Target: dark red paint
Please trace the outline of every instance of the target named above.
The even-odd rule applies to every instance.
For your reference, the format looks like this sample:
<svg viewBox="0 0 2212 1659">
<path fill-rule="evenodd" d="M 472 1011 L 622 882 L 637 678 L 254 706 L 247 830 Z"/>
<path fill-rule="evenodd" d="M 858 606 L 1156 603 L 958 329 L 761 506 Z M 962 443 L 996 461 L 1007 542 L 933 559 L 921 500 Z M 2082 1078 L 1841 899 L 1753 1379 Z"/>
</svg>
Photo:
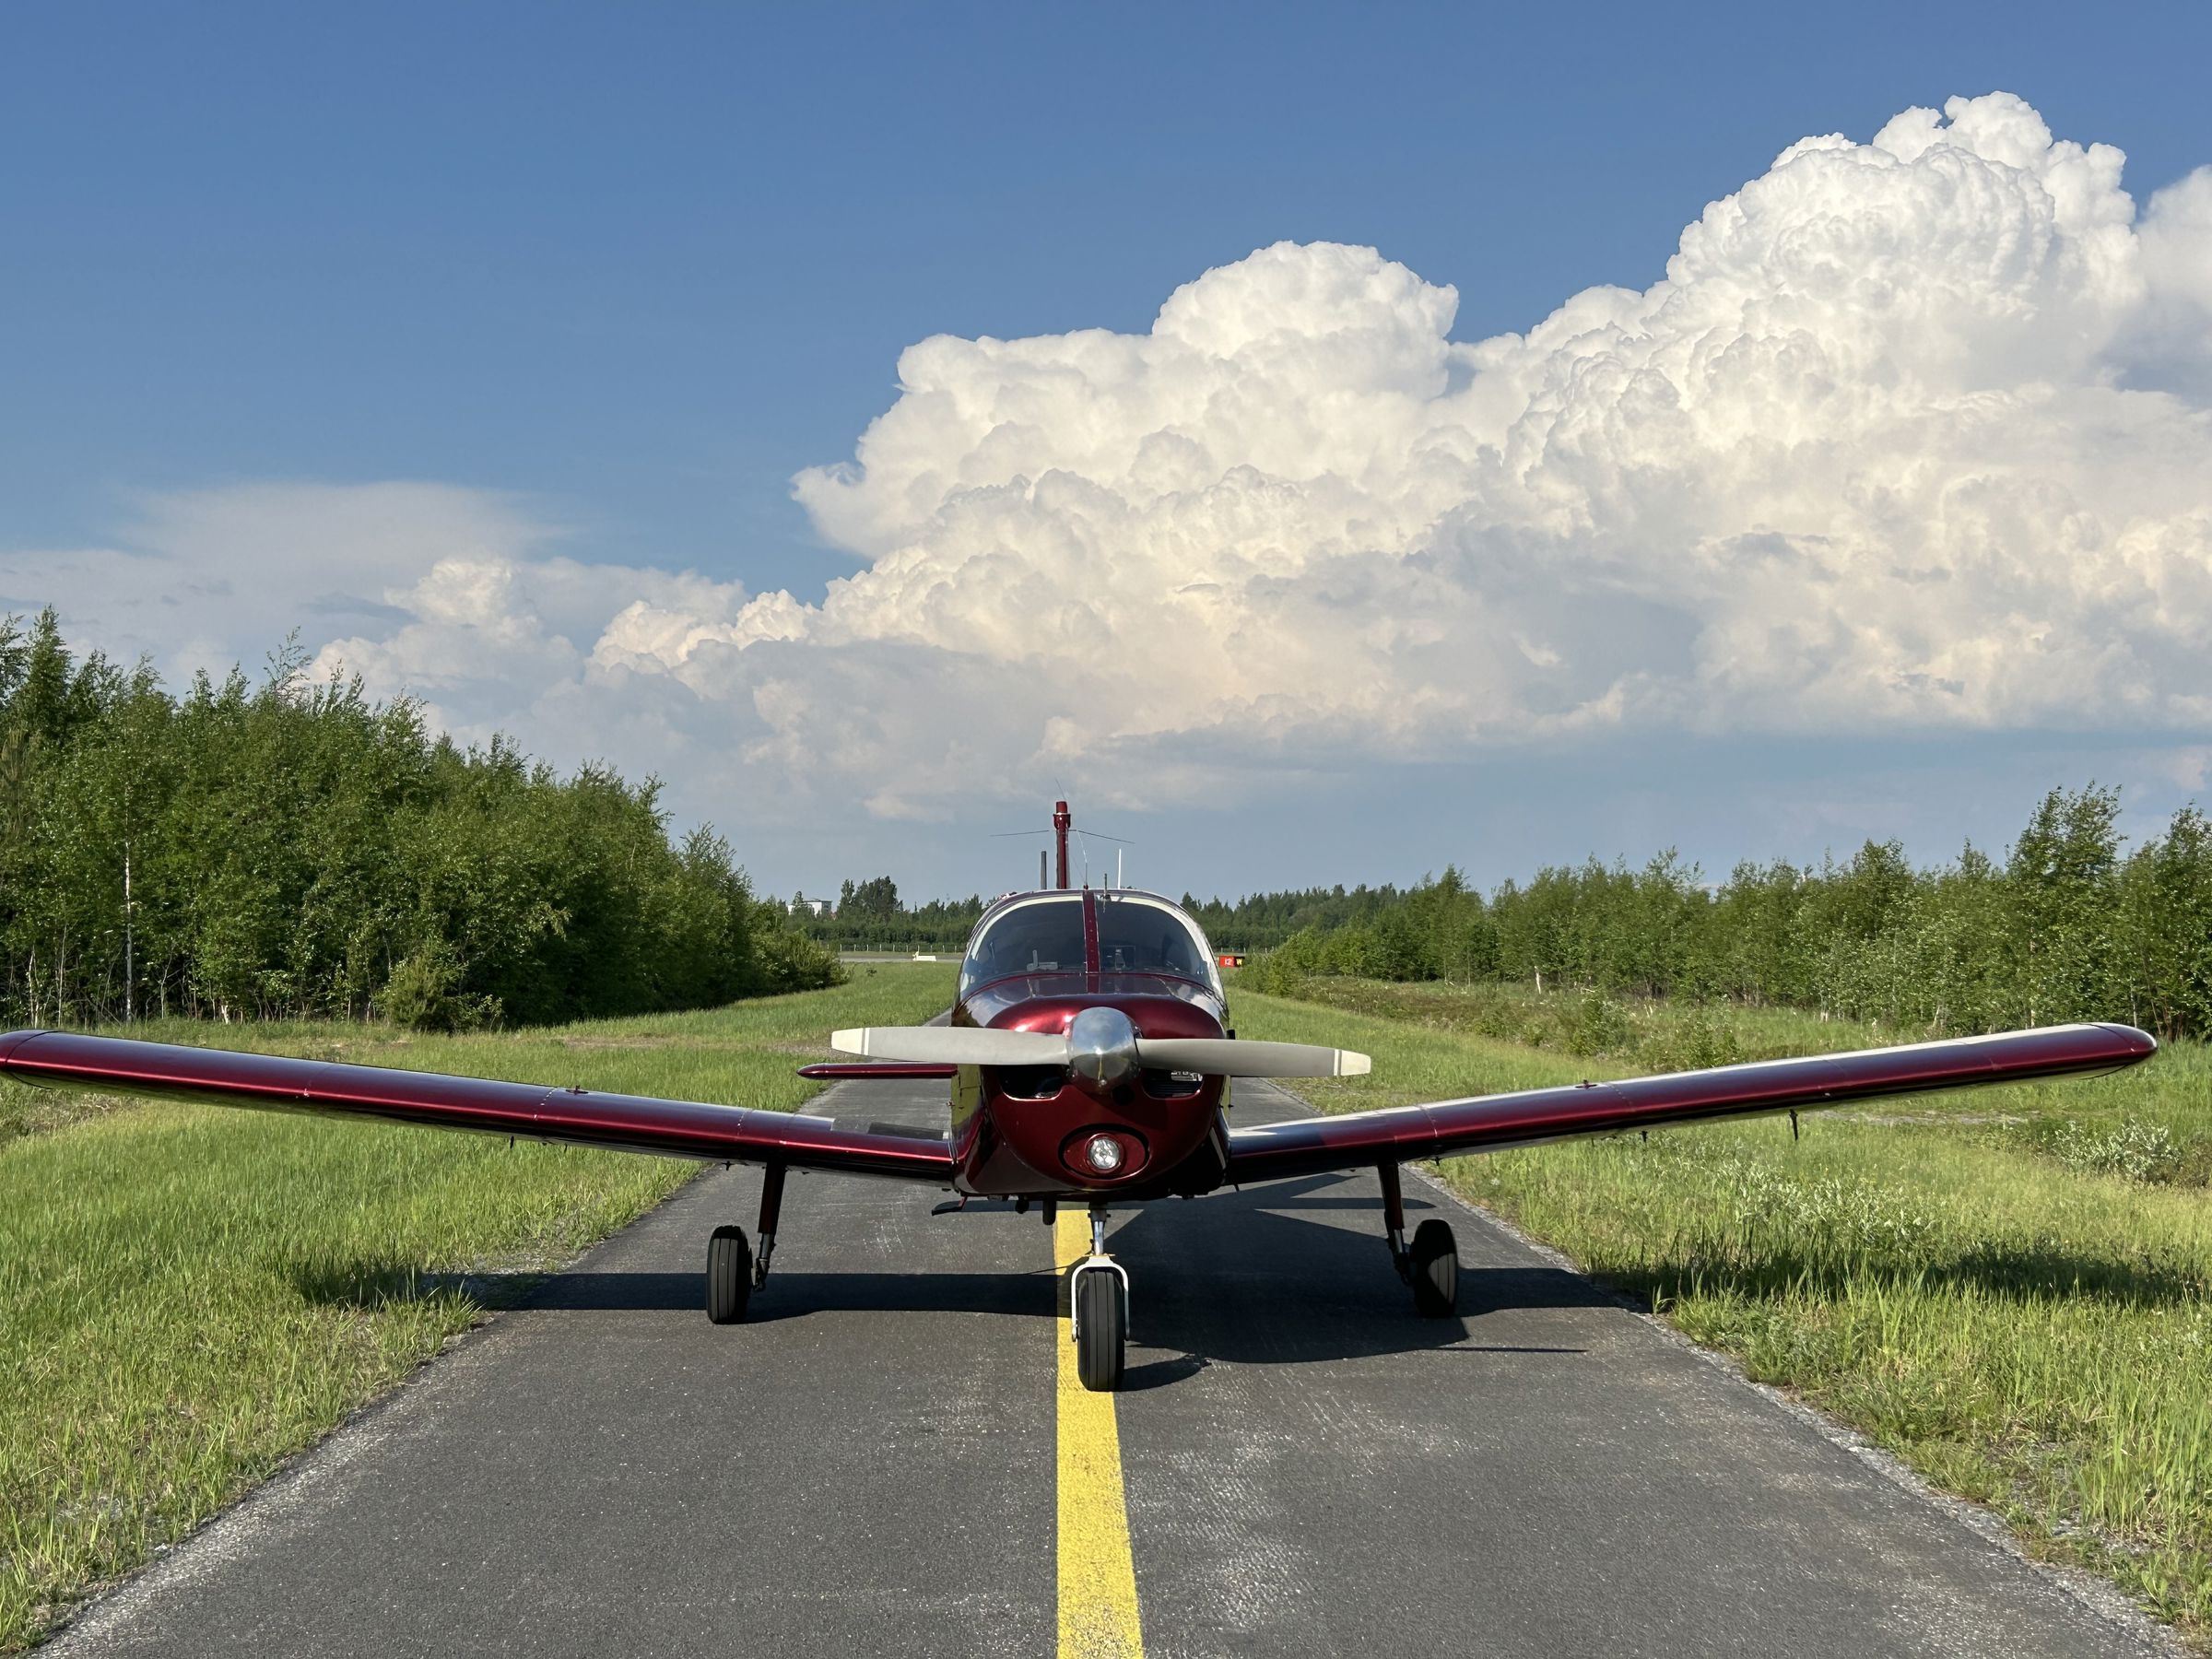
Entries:
<svg viewBox="0 0 2212 1659">
<path fill-rule="evenodd" d="M 960 1190 L 981 1195 L 1147 1195 L 1210 1190 L 1219 1184 L 1226 1157 L 1220 1109 L 1224 1079 L 1206 1077 L 1187 1093 L 1165 1096 L 1156 1091 L 1165 1081 L 1145 1074 L 1101 1094 L 1067 1077 L 1049 1094 L 1033 1098 L 1011 1089 L 1021 1076 L 974 1067 L 977 1077 L 955 1088 L 952 1137 Z M 1208 986 L 1162 974 L 1101 973 L 1086 971 L 1009 976 L 971 989 L 952 1010 L 953 1025 L 1062 1033 L 1076 1014 L 1089 1006 L 1113 1006 L 1126 1015 L 1140 1037 L 1221 1037 L 1224 1008 Z M 1071 1163 L 1070 1152 L 1094 1133 L 1112 1133 L 1141 1153 L 1109 1177 Z M 1095 963 L 1095 927 L 1088 943 Z"/>
<path fill-rule="evenodd" d="M 1652 1128 L 1684 1122 L 1820 1108 L 1850 1101 L 1965 1086 L 2095 1074 L 2134 1065 L 2157 1052 L 2156 1040 L 2130 1026 L 2085 1024 L 1910 1046 L 1761 1063 L 1627 1080 L 1528 1091 L 1244 1129 L 1230 1135 L 1229 1180 L 1256 1182 L 1371 1163 L 1494 1149 L 1566 1136 Z"/>
<path fill-rule="evenodd" d="M 950 1153 L 942 1142 L 853 1131 L 798 1114 L 99 1037 L 36 1030 L 0 1037 L 0 1073 L 16 1081 L 182 1100 L 360 1117 L 707 1159 L 784 1161 L 798 1167 L 947 1182 L 953 1175 Z"/>
</svg>

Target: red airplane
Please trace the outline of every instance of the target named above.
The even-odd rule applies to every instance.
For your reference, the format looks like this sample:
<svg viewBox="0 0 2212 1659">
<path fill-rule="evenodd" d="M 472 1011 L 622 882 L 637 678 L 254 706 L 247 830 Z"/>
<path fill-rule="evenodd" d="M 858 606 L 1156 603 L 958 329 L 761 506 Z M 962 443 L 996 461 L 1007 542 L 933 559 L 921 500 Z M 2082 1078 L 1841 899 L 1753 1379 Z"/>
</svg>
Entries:
<svg viewBox="0 0 2212 1659">
<path fill-rule="evenodd" d="M 769 1271 L 787 1170 L 829 1170 L 925 1182 L 961 1195 L 1038 1205 L 1049 1224 L 1062 1201 L 1088 1206 L 1093 1250 L 1070 1273 L 1071 1335 L 1085 1387 L 1111 1391 L 1120 1381 L 1130 1305 L 1127 1274 L 1104 1248 L 1109 1206 L 1371 1166 L 1382 1177 L 1383 1234 L 1419 1314 L 1442 1317 L 1456 1311 L 1458 1260 L 1451 1227 L 1432 1218 L 1406 1240 L 1398 1166 L 1413 1160 L 1696 1121 L 1820 1108 L 1855 1100 L 2115 1070 L 2154 1054 L 2156 1040 L 2124 1024 L 2082 1024 L 1238 1127 L 1230 1124 L 1230 1078 L 1347 1076 L 1369 1071 L 1368 1057 L 1341 1050 L 1236 1039 L 1213 951 L 1197 925 L 1177 904 L 1147 891 L 1069 887 L 1066 803 L 1056 803 L 1057 885 L 1000 898 L 981 916 L 965 950 L 948 1025 L 837 1031 L 831 1047 L 865 1059 L 802 1068 L 815 1078 L 941 1078 L 952 1084 L 949 1135 L 854 1129 L 793 1113 L 38 1030 L 0 1035 L 0 1075 L 30 1084 L 380 1119 L 764 1167 L 756 1255 L 737 1226 L 717 1227 L 707 1246 L 705 1301 L 713 1323 L 736 1324 Z"/>
</svg>

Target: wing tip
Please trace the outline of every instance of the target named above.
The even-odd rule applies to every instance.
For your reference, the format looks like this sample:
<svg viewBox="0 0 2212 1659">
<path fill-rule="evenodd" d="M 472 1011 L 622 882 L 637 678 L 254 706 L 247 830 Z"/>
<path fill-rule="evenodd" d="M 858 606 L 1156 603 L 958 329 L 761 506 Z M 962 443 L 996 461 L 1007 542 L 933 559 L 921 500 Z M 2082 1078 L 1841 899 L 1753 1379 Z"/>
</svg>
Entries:
<svg viewBox="0 0 2212 1659">
<path fill-rule="evenodd" d="M 2128 1061 L 2132 1063 L 2149 1058 L 2159 1051 L 2160 1045 L 2157 1038 L 2148 1032 L 2131 1025 L 2116 1022 L 2105 1022 L 2100 1028 L 2120 1039 L 2126 1044 Z"/>
<path fill-rule="evenodd" d="M 1338 1065 L 1337 1075 L 1346 1077 L 1369 1075 L 1372 1068 L 1372 1061 L 1371 1055 L 1352 1051 L 1338 1051 Z"/>
<path fill-rule="evenodd" d="M 832 1031 L 829 1045 L 836 1052 L 865 1056 L 869 1053 L 868 1041 L 869 1030 L 863 1028 L 853 1028 Z"/>
</svg>

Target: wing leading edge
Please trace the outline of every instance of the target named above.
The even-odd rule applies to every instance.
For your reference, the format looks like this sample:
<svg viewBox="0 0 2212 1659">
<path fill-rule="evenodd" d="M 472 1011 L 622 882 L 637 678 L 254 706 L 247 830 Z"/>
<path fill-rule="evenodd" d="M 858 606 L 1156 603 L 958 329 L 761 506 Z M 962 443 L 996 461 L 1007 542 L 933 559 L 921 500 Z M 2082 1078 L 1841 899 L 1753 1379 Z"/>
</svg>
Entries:
<svg viewBox="0 0 2212 1659">
<path fill-rule="evenodd" d="M 942 1182 L 953 1173 L 952 1155 L 945 1142 L 856 1131 L 794 1113 L 83 1035 L 34 1030 L 0 1035 L 0 1077 L 29 1084 L 481 1131 L 543 1140 L 713 1160 L 748 1161 Z"/>
<path fill-rule="evenodd" d="M 1827 1107 L 1848 1101 L 1964 1087 L 2101 1073 L 2131 1065 L 2157 1053 L 2157 1041 L 2140 1030 L 2119 1024 L 2077 1024 L 1993 1035 L 1451 1100 L 1232 1130 L 1229 1137 L 1228 1182 L 1251 1182 L 1382 1162 L 1418 1159 L 1697 1121 Z"/>
</svg>

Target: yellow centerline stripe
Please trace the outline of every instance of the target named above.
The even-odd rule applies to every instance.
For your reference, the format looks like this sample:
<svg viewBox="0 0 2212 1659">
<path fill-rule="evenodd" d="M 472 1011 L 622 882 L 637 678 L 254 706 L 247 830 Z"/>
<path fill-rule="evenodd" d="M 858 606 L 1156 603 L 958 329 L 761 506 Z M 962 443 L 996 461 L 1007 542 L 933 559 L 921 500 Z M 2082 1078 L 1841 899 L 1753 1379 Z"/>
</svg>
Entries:
<svg viewBox="0 0 2212 1659">
<path fill-rule="evenodd" d="M 1061 1659 L 1142 1659 L 1143 1650 L 1122 1465 L 1114 1394 L 1088 1392 L 1081 1384 L 1068 1324 L 1062 1318 L 1051 1325 L 1057 1346 L 1057 1506 L 1058 1653 Z M 1054 1230 L 1055 1259 L 1063 1287 L 1068 1268 L 1089 1253 L 1090 1229 L 1085 1209 L 1071 1205 L 1059 1210 Z"/>
</svg>

